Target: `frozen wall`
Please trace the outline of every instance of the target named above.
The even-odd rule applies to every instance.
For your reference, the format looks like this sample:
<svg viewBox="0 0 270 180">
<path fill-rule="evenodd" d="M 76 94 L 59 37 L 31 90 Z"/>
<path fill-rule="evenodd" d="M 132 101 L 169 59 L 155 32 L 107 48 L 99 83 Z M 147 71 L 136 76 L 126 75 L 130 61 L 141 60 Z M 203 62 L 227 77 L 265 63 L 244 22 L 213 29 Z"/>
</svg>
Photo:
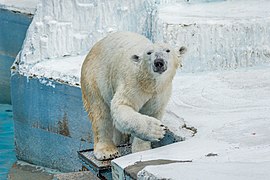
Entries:
<svg viewBox="0 0 270 180">
<path fill-rule="evenodd" d="M 269 9 L 270 5 L 270 1 L 264 0 L 258 2 L 250 0 L 227 1 L 211 3 L 179 3 L 175 5 L 159 6 L 153 25 L 153 33 L 152 38 L 156 41 L 164 41 L 176 46 L 186 45 L 188 52 L 185 57 L 183 70 L 187 72 L 207 71 L 218 70 L 235 69 L 241 67 L 247 67 L 264 64 L 270 62 L 270 31 L 269 27 L 270 23 L 269 19 L 270 15 Z"/>
<path fill-rule="evenodd" d="M 188 52 L 185 57 L 183 71 L 187 72 L 191 72 L 215 70 L 234 69 L 240 67 L 247 67 L 265 63 L 269 63 L 270 46 L 268 45 L 270 32 L 268 27 L 270 22 L 268 19 L 269 13 L 270 2 L 266 0 L 262 0 L 260 4 L 250 0 L 232 0 L 228 1 L 220 0 L 141 0 L 134 1 L 116 0 L 74 0 L 70 1 L 48 0 L 40 0 L 35 17 L 29 29 L 22 53 L 19 57 L 20 64 L 19 69 L 21 74 L 29 75 L 33 74 L 43 76 L 38 64 L 42 61 L 57 60 L 66 61 L 63 57 L 70 56 L 85 55 L 95 42 L 111 32 L 123 30 L 136 32 L 142 34 L 155 41 L 164 41 L 169 43 L 176 47 L 184 45 L 188 47 Z M 61 75 L 52 79 L 60 79 L 64 77 L 63 72 L 56 72 Z M 52 68 L 43 66 L 45 71 Z M 71 77 L 64 80 L 70 81 Z M 75 74 L 79 74 L 76 70 Z M 81 61 L 76 64 L 81 64 Z"/>
<path fill-rule="evenodd" d="M 151 27 L 151 14 L 155 5 L 154 1 L 148 0 L 124 1 L 126 0 L 74 0 L 70 1 L 48 0 L 41 0 L 37 7 L 37 12 L 29 29 L 24 47 L 21 54 L 20 63 L 21 64 L 20 68 L 21 72 L 27 72 L 30 67 L 34 64 L 47 59 L 69 56 L 73 56 L 86 53 L 96 41 L 113 31 L 122 30 L 132 31 L 149 36 Z"/>
</svg>

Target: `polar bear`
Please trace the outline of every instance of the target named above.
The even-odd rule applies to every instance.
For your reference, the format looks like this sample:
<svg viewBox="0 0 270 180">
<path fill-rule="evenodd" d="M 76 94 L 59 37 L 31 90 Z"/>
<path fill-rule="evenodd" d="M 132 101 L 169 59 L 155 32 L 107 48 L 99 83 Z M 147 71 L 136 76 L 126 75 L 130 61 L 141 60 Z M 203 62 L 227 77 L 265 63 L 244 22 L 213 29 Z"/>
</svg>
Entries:
<svg viewBox="0 0 270 180">
<path fill-rule="evenodd" d="M 133 137 L 132 148 L 132 152 L 136 152 L 149 149 L 151 148 L 151 141 L 158 141 L 163 138 L 167 127 L 162 124 L 161 120 L 171 94 L 172 86 L 172 81 L 177 69 L 181 64 L 182 55 L 186 50 L 185 46 L 176 51 L 172 49 L 169 45 L 161 43 L 153 43 L 145 37 L 136 33 L 126 32 L 117 32 L 109 35 L 95 44 L 86 57 L 82 66 L 81 73 L 81 87 L 84 106 L 92 123 L 92 127 L 94 138 L 94 155 L 99 160 L 112 159 L 118 157 L 119 153 L 116 146 L 122 143 L 129 134 Z"/>
</svg>

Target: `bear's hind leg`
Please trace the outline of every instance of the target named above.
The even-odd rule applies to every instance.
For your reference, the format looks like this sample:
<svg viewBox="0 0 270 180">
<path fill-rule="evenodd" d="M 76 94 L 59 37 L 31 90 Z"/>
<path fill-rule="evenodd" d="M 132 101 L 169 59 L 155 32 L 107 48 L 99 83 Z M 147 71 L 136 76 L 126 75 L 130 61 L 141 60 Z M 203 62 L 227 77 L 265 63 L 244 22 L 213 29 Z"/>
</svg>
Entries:
<svg viewBox="0 0 270 180">
<path fill-rule="evenodd" d="M 151 142 L 149 141 L 145 141 L 140 139 L 136 137 L 134 137 L 132 144 L 132 153 L 143 151 L 151 149 Z"/>
<path fill-rule="evenodd" d="M 117 146 L 129 143 L 129 135 L 122 133 L 114 127 L 113 134 L 113 141 L 116 146 Z"/>
<path fill-rule="evenodd" d="M 113 132 L 113 127 L 112 120 L 110 114 L 110 110 L 107 104 L 101 98 L 101 97 L 96 96 L 95 98 L 96 99 L 91 102 L 89 110 L 89 117 L 92 121 L 92 128 L 94 136 L 94 154 L 97 159 L 100 160 L 112 159 L 118 157 L 120 155 L 117 148 L 113 142 L 112 138 Z"/>
</svg>

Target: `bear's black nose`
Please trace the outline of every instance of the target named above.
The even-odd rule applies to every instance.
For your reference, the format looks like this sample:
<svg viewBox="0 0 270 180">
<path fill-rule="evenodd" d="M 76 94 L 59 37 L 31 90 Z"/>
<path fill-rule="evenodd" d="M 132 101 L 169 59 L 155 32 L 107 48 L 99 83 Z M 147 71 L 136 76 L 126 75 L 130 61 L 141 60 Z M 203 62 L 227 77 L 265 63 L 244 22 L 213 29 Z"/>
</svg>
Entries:
<svg viewBox="0 0 270 180">
<path fill-rule="evenodd" d="M 163 59 L 156 59 L 154 62 L 155 67 L 158 68 L 162 68 L 163 67 L 165 63 Z"/>
<path fill-rule="evenodd" d="M 154 62 L 154 72 L 157 72 L 161 74 L 162 73 L 165 71 L 166 71 L 167 68 L 166 67 L 164 59 L 157 58 L 159 59 L 155 59 Z"/>
</svg>

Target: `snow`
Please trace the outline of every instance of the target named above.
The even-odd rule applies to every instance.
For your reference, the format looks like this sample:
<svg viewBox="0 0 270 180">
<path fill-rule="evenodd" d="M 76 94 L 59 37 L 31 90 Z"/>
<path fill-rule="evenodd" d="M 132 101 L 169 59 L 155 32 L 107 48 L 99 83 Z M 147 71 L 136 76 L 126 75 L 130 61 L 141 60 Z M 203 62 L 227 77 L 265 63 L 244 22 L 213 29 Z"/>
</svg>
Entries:
<svg viewBox="0 0 270 180">
<path fill-rule="evenodd" d="M 196 23 L 198 21 L 205 19 L 211 18 L 210 21 L 213 22 L 228 21 L 248 19 L 249 20 L 264 18 L 270 16 L 270 12 L 268 10 L 270 3 L 268 0 L 253 1 L 251 0 L 233 0 L 229 1 L 225 1 L 209 3 L 179 3 L 171 5 L 163 6 L 159 6 L 159 12 L 160 18 L 168 23 L 173 24 L 181 22 L 188 24 Z M 185 22 L 181 21 L 183 20 L 188 20 Z"/>
<path fill-rule="evenodd" d="M 38 0 L 0 0 L 0 8 L 2 9 L 6 9 L 14 11 L 17 11 L 28 14 L 34 14 L 36 9 L 36 6 L 38 2 Z"/>
<path fill-rule="evenodd" d="M 48 79 L 53 79 L 59 82 L 64 82 L 73 85 L 79 86 L 80 82 L 80 72 L 82 64 L 86 56 L 87 55 L 78 55 L 80 56 L 68 57 L 60 58 L 56 60 L 51 60 L 43 61 L 39 63 L 36 64 L 29 69 L 28 74 L 33 75 L 40 77 L 45 77 Z M 41 81 L 42 84 L 48 84 L 47 81 Z"/>
<path fill-rule="evenodd" d="M 146 167 L 142 173 L 157 177 L 177 179 L 180 177 L 184 179 L 195 179 L 199 177 L 203 179 L 255 179 L 267 179 L 270 175 L 270 138 L 269 134 L 270 126 L 270 65 L 251 68 L 234 70 L 235 71 L 225 71 L 197 73 L 178 73 L 173 83 L 173 90 L 172 97 L 167 108 L 170 111 L 183 118 L 186 123 L 197 128 L 197 135 L 182 142 L 143 152 L 133 154 L 114 160 L 115 163 L 123 169 L 128 166 L 133 164 L 138 161 L 145 161 L 159 159 L 179 160 L 183 161 L 192 160 L 192 163 L 187 163 L 171 164 L 153 167 Z M 206 156 L 210 153 L 218 155 L 214 156 Z M 175 122 L 176 115 L 172 121 Z"/>
</svg>

